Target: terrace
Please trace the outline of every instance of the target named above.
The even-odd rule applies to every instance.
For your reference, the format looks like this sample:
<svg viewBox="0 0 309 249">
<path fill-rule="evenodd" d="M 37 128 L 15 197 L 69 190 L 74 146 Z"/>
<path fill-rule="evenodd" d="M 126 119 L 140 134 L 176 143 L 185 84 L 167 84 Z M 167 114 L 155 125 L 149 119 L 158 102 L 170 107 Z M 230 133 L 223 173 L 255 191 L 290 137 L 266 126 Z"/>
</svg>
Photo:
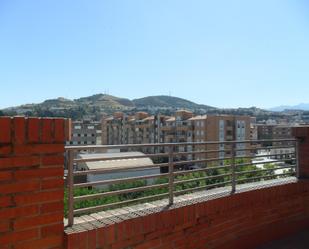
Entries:
<svg viewBox="0 0 309 249">
<path fill-rule="evenodd" d="M 156 249 L 173 248 L 177 249 L 228 248 L 303 248 L 309 224 L 309 156 L 309 127 L 294 127 L 294 139 L 269 141 L 277 145 L 267 148 L 257 145 L 266 141 L 228 141 L 218 142 L 99 146 L 69 146 L 65 148 L 64 143 L 70 136 L 70 121 L 62 119 L 16 118 L 0 118 L 0 244 L 3 248 L 80 249 L 101 249 L 106 248 L 133 249 Z M 78 171 L 78 165 L 83 163 L 119 160 L 111 155 L 102 157 L 102 152 L 111 149 L 125 151 L 142 151 L 148 148 L 164 148 L 163 152 L 144 155 L 140 154 L 122 156 L 121 160 L 133 160 L 141 158 L 152 158 L 154 163 L 147 165 L 135 165 L 113 168 L 100 168 Z M 88 175 L 101 175 L 113 173 L 139 171 L 153 168 L 161 169 L 161 173 L 138 175 L 124 175 L 108 179 L 91 180 Z M 263 165 L 259 161 L 252 163 L 253 159 L 266 157 L 258 152 L 282 147 L 291 149 L 284 156 L 270 153 L 271 163 Z M 77 157 L 80 151 L 91 153 L 91 157 Z M 69 169 L 65 185 L 64 183 L 64 168 L 65 164 Z M 180 148 L 193 147 L 193 151 L 178 152 Z M 81 176 L 85 176 L 82 181 L 76 181 Z"/>
</svg>

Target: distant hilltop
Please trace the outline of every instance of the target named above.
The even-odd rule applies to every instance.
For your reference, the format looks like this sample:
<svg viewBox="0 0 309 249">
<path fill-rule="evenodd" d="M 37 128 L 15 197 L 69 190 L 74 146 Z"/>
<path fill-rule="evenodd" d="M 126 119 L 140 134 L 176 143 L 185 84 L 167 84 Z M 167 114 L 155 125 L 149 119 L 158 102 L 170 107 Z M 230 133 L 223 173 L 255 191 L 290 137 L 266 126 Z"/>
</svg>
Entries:
<svg viewBox="0 0 309 249">
<path fill-rule="evenodd" d="M 80 98 L 72 100 L 61 97 L 54 99 L 45 100 L 44 102 L 36 104 L 27 104 L 19 106 L 7 108 L 0 111 L 0 115 L 7 115 L 11 116 L 16 115 L 49 117 L 66 117 L 74 119 L 89 118 L 99 120 L 103 115 L 107 115 L 117 111 L 122 111 L 126 113 L 132 113 L 138 111 L 146 111 L 151 114 L 160 113 L 168 115 L 180 109 L 185 109 L 193 112 L 197 114 L 213 113 L 220 114 L 229 114 L 246 115 L 267 117 L 272 115 L 273 112 L 254 107 L 249 108 L 223 109 L 203 104 L 198 104 L 182 98 L 171 96 L 162 95 L 156 96 L 150 96 L 131 100 L 127 98 L 122 98 L 106 94 L 96 94 L 94 95 Z"/>
<path fill-rule="evenodd" d="M 271 108 L 268 110 L 272 111 L 276 111 L 279 112 L 291 110 L 298 110 L 309 111 L 309 103 L 303 103 L 296 105 L 292 106 L 284 105 L 276 107 Z"/>
</svg>

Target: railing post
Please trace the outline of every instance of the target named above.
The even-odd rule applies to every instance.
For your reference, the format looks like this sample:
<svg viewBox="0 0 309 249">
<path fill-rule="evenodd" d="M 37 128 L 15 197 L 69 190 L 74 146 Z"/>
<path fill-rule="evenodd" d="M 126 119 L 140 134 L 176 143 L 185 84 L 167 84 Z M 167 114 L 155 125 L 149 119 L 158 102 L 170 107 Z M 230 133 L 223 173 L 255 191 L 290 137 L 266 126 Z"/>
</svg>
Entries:
<svg viewBox="0 0 309 249">
<path fill-rule="evenodd" d="M 73 152 L 72 150 L 68 150 L 68 225 L 71 226 L 74 224 L 74 204 L 73 195 L 74 191 L 73 187 L 74 183 L 73 170 Z"/>
<path fill-rule="evenodd" d="M 173 145 L 169 145 L 168 155 L 169 161 L 169 205 L 172 205 L 174 202 L 174 173 L 173 156 Z"/>
<path fill-rule="evenodd" d="M 231 178 L 232 184 L 232 188 L 231 193 L 235 193 L 236 191 L 236 175 L 235 170 L 236 172 L 235 167 L 236 169 L 235 164 L 235 155 L 236 157 L 235 149 L 235 145 L 236 145 L 234 141 L 232 144 L 231 153 L 232 157 L 231 164 L 231 172 L 232 170 L 231 174 L 232 180 Z"/>
<path fill-rule="evenodd" d="M 296 177 L 298 178 L 300 177 L 299 168 L 299 141 L 300 140 L 296 139 L 295 144 L 295 149 L 296 165 L 296 170 L 295 174 L 296 172 Z"/>
</svg>

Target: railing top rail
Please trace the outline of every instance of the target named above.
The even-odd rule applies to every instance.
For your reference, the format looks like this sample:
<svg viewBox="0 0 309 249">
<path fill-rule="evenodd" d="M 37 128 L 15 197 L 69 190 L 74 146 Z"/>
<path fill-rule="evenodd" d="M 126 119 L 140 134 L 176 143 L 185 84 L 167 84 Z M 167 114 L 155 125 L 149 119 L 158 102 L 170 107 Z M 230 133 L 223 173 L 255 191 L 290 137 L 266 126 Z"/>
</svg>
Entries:
<svg viewBox="0 0 309 249">
<path fill-rule="evenodd" d="M 131 147 L 130 148 L 151 147 L 156 147 L 173 146 L 177 146 L 198 145 L 207 145 L 226 144 L 230 144 L 251 143 L 272 142 L 295 142 L 298 140 L 294 139 L 265 139 L 263 140 L 243 140 L 223 141 L 219 141 L 197 142 L 192 142 L 170 143 L 161 143 L 139 144 L 131 144 L 109 145 L 85 145 L 81 146 L 79 145 L 75 146 L 73 145 L 65 146 L 65 149 L 70 151 L 71 150 L 79 150 L 100 149 L 118 149 Z"/>
</svg>

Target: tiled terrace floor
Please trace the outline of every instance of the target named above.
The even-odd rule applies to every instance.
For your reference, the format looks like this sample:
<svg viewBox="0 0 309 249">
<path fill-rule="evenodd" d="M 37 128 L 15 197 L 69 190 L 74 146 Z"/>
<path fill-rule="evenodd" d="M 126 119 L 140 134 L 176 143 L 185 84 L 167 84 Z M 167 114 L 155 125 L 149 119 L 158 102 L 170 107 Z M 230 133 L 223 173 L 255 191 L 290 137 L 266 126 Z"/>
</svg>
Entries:
<svg viewBox="0 0 309 249">
<path fill-rule="evenodd" d="M 261 247 L 257 248 L 258 249 L 308 249 L 309 247 L 309 227 L 308 229 L 288 237 L 268 243 Z"/>
</svg>

